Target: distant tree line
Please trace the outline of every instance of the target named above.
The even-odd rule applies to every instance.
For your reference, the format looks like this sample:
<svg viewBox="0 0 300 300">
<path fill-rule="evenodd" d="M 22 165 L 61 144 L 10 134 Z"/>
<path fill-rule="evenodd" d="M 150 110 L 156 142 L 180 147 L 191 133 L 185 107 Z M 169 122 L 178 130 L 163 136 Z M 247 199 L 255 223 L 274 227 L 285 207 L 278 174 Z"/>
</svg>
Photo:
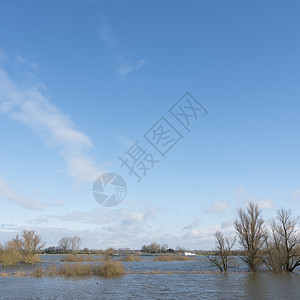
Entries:
<svg viewBox="0 0 300 300">
<path fill-rule="evenodd" d="M 239 209 L 237 218 L 234 224 L 237 237 L 233 236 L 224 236 L 219 230 L 215 234 L 216 248 L 213 255 L 207 255 L 208 259 L 222 272 L 227 272 L 228 268 L 235 267 L 232 263 L 233 257 L 233 253 L 232 249 L 237 238 L 244 251 L 240 257 L 247 265 L 251 272 L 257 272 L 260 267 L 264 266 L 271 271 L 276 272 L 293 272 L 300 264 L 300 234 L 297 226 L 299 223 L 299 217 L 293 217 L 292 211 L 284 208 L 279 209 L 275 218 L 273 218 L 268 227 L 264 221 L 261 212 L 257 204 L 250 202 L 248 206 L 245 210 Z"/>
<path fill-rule="evenodd" d="M 44 250 L 43 252 L 47 254 L 74 254 L 78 253 L 81 245 L 81 239 L 80 237 L 75 235 L 74 237 L 66 236 L 61 238 L 58 243 L 58 246 L 52 246 L 45 249 Z M 89 251 L 86 247 L 84 250 Z"/>
<path fill-rule="evenodd" d="M 146 253 L 153 253 L 151 254 L 159 253 L 181 253 L 185 251 L 184 249 L 178 246 L 177 245 L 176 250 L 169 248 L 167 244 L 163 244 L 161 245 L 155 242 L 152 243 L 148 245 L 143 245 L 141 249 L 141 252 Z"/>
</svg>

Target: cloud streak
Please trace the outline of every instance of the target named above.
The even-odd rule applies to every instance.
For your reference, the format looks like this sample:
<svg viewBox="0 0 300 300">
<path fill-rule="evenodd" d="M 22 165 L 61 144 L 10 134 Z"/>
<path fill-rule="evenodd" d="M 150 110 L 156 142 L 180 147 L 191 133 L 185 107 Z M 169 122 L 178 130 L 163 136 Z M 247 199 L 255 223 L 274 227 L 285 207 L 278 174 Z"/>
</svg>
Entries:
<svg viewBox="0 0 300 300">
<path fill-rule="evenodd" d="M 27 209 L 34 210 L 42 210 L 48 207 L 48 204 L 47 204 L 43 202 L 30 199 L 23 197 L 19 195 L 11 189 L 8 186 L 4 180 L 2 176 L 0 176 L 0 198 L 3 198 L 15 204 Z"/>
<path fill-rule="evenodd" d="M 60 154 L 66 162 L 69 175 L 78 183 L 91 182 L 99 175 L 100 171 L 96 166 L 92 158 L 88 155 L 88 151 L 93 148 L 93 144 L 89 137 L 76 129 L 74 124 L 68 116 L 64 114 L 49 101 L 42 91 L 37 88 L 25 88 L 21 85 L 13 81 L 5 70 L 0 67 L 0 113 L 8 115 L 11 119 L 21 123 L 36 132 L 44 141 L 47 144 L 58 148 Z"/>
</svg>

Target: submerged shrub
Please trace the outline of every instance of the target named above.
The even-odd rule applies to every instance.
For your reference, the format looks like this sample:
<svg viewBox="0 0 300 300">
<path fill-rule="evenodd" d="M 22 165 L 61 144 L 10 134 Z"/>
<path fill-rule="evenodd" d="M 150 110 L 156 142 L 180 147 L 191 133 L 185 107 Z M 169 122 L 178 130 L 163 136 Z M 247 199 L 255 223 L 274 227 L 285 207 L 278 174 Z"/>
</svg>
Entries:
<svg viewBox="0 0 300 300">
<path fill-rule="evenodd" d="M 18 251 L 9 247 L 5 248 L 7 249 L 1 251 L 0 256 L 0 262 L 2 266 L 11 266 L 15 265 L 22 260 L 22 254 Z"/>
<path fill-rule="evenodd" d="M 0 250 L 0 264 L 3 266 L 11 266 L 17 264 L 18 262 L 29 263 L 33 263 L 40 262 L 39 256 L 37 255 L 41 249 L 45 245 L 41 241 L 41 237 L 32 230 L 23 230 L 21 239 L 17 233 L 15 238 L 10 241 L 6 242 L 4 246 L 1 245 Z"/>
<path fill-rule="evenodd" d="M 58 275 L 70 277 L 68 276 L 89 276 L 93 275 L 92 269 L 90 265 L 88 264 L 74 263 L 76 264 L 66 263 L 59 267 L 57 274 Z"/>
<path fill-rule="evenodd" d="M 130 255 L 126 255 L 123 259 L 122 257 L 122 261 L 131 262 L 141 261 L 141 260 L 140 256 Z"/>
<path fill-rule="evenodd" d="M 95 275 L 99 275 L 105 277 L 117 277 L 125 274 L 125 270 L 123 265 L 121 262 L 115 261 L 105 261 L 100 265 L 96 266 L 96 267 L 94 270 Z"/>
<path fill-rule="evenodd" d="M 66 262 L 82 262 L 84 261 L 84 257 L 80 255 L 68 255 L 64 257 L 59 261 Z"/>
</svg>

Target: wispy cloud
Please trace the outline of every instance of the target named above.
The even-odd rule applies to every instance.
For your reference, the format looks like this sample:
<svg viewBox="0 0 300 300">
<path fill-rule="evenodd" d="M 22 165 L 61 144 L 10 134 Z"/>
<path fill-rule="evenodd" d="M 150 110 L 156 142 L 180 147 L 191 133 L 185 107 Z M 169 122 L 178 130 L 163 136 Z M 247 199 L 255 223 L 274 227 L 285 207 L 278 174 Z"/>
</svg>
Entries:
<svg viewBox="0 0 300 300">
<path fill-rule="evenodd" d="M 274 204 L 270 198 L 264 198 L 262 199 L 257 202 L 260 209 L 272 209 L 274 206 Z"/>
<path fill-rule="evenodd" d="M 101 32 L 101 39 L 107 43 L 113 54 L 113 55 L 117 61 L 117 65 L 116 69 L 117 73 L 120 77 L 120 78 L 124 78 L 125 77 L 134 71 L 138 70 L 146 63 L 146 59 L 138 59 L 134 61 L 130 60 L 124 56 L 122 49 L 121 50 L 120 40 L 117 36 L 116 32 L 110 28 L 106 25 L 104 25 Z"/>
<path fill-rule="evenodd" d="M 30 199 L 21 196 L 14 191 L 8 187 L 7 183 L 4 180 L 2 176 L 0 176 L 0 197 L 24 208 L 32 210 L 42 210 L 48 207 L 48 204 L 47 204 L 43 202 Z"/>
<path fill-rule="evenodd" d="M 156 217 L 158 210 L 154 208 L 148 209 L 147 210 L 141 209 L 130 210 L 126 209 L 116 209 L 107 211 L 105 208 L 99 207 L 89 211 L 75 211 L 65 214 L 61 216 L 51 216 L 62 221 L 71 222 L 102 225 L 106 226 L 114 224 L 118 224 L 121 226 L 127 226 L 144 222 L 150 220 L 152 220 Z"/>
<path fill-rule="evenodd" d="M 198 228 L 200 225 L 201 220 L 199 218 L 195 218 L 197 219 L 194 219 L 192 223 L 184 227 L 183 230 L 188 230 Z"/>
<path fill-rule="evenodd" d="M 209 211 L 214 214 L 218 214 L 223 212 L 227 210 L 229 206 L 228 203 L 219 201 L 216 201 L 210 206 Z"/>
<path fill-rule="evenodd" d="M 8 60 L 8 57 L 4 50 L 0 49 L 0 62 L 2 62 Z"/>
<path fill-rule="evenodd" d="M 36 62 L 32 62 L 28 60 L 21 56 L 17 56 L 17 59 L 19 63 L 29 66 L 33 71 L 38 72 L 39 70 L 39 66 Z"/>
<path fill-rule="evenodd" d="M 11 119 L 19 122 L 30 128 L 41 136 L 45 143 L 58 148 L 60 154 L 65 160 L 67 164 L 67 168 L 70 175 L 77 183 L 91 182 L 99 175 L 100 171 L 95 165 L 94 161 L 88 153 L 93 148 L 93 144 L 89 137 L 82 132 L 76 129 L 74 124 L 68 116 L 64 114 L 49 101 L 44 93 L 39 89 L 35 87 L 25 88 L 20 84 L 13 81 L 4 69 L 0 68 L 0 113 L 8 115 Z"/>
<path fill-rule="evenodd" d="M 120 135 L 119 136 L 118 134 L 117 139 L 124 147 L 128 148 L 134 144 L 134 140 L 133 140 L 126 136 Z"/>
<path fill-rule="evenodd" d="M 147 60 L 142 59 L 135 63 L 131 63 L 127 61 L 120 61 L 120 64 L 117 69 L 117 73 L 121 76 L 125 76 L 135 70 L 137 70 L 141 68 Z"/>
<path fill-rule="evenodd" d="M 36 224 L 34 225 L 39 224 L 44 224 L 42 223 L 48 224 L 48 219 L 45 217 L 41 217 L 37 219 L 32 219 L 27 221 L 27 223 L 32 224 Z"/>
</svg>

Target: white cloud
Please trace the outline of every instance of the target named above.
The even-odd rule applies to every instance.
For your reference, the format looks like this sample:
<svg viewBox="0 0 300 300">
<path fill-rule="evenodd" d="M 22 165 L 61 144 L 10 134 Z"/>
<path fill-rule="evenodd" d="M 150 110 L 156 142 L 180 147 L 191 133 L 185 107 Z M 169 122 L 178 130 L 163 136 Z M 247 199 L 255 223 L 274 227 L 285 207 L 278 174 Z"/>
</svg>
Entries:
<svg viewBox="0 0 300 300">
<path fill-rule="evenodd" d="M 188 245 L 193 246 L 194 249 L 205 249 L 207 250 L 213 247 L 214 243 L 214 235 L 216 231 L 220 229 L 220 225 L 213 225 L 215 226 L 210 226 L 202 227 L 198 229 L 193 229 L 189 230 L 189 232 L 184 235 L 182 239 L 183 241 L 183 246 Z"/>
<path fill-rule="evenodd" d="M 237 198 L 241 198 L 244 194 L 245 190 L 245 187 L 243 186 L 241 187 L 235 188 L 234 190 L 237 197 Z"/>
<path fill-rule="evenodd" d="M 220 201 L 216 201 L 210 206 L 209 211 L 214 214 L 218 214 L 223 212 L 227 210 L 229 206 L 228 203 L 222 202 Z"/>
<path fill-rule="evenodd" d="M 53 219 L 54 223 L 63 222 L 70 225 L 70 227 L 74 228 L 71 223 L 78 225 L 82 228 L 86 228 L 87 230 L 84 237 L 89 246 L 93 247 L 104 248 L 111 246 L 116 247 L 141 247 L 148 238 L 151 233 L 152 221 L 157 217 L 158 209 L 151 207 L 142 207 L 136 208 L 130 205 L 130 209 L 118 208 L 110 210 L 100 207 L 94 209 L 89 211 L 75 211 L 58 216 L 52 215 L 47 215 L 48 219 Z"/>
<path fill-rule="evenodd" d="M 0 68 L 0 113 L 7 114 L 10 118 L 23 124 L 30 128 L 41 136 L 47 145 L 50 145 L 58 148 L 61 155 L 66 161 L 69 174 L 77 183 L 90 182 L 94 180 L 100 174 L 100 170 L 95 165 L 94 161 L 87 153 L 93 146 L 92 141 L 84 133 L 77 130 L 70 118 L 49 102 L 46 96 L 38 88 L 25 88 L 14 82 L 4 70 Z"/>
<path fill-rule="evenodd" d="M 15 204 L 27 209 L 36 210 L 42 210 L 48 207 L 47 203 L 26 198 L 19 195 L 8 187 L 2 176 L 0 176 L 0 198 L 3 198 Z"/>
<path fill-rule="evenodd" d="M 264 209 L 271 209 L 275 206 L 274 205 L 271 199 L 269 198 L 265 198 L 263 199 L 259 201 L 258 200 L 258 204 L 259 208 L 263 210 Z"/>
<path fill-rule="evenodd" d="M 300 190 L 295 190 L 293 191 L 292 191 L 288 197 L 289 199 L 293 200 L 300 201 Z"/>
<path fill-rule="evenodd" d="M 224 221 L 221 225 L 221 229 L 226 229 L 226 230 L 230 229 L 234 230 L 234 219 L 232 219 Z"/>
</svg>

